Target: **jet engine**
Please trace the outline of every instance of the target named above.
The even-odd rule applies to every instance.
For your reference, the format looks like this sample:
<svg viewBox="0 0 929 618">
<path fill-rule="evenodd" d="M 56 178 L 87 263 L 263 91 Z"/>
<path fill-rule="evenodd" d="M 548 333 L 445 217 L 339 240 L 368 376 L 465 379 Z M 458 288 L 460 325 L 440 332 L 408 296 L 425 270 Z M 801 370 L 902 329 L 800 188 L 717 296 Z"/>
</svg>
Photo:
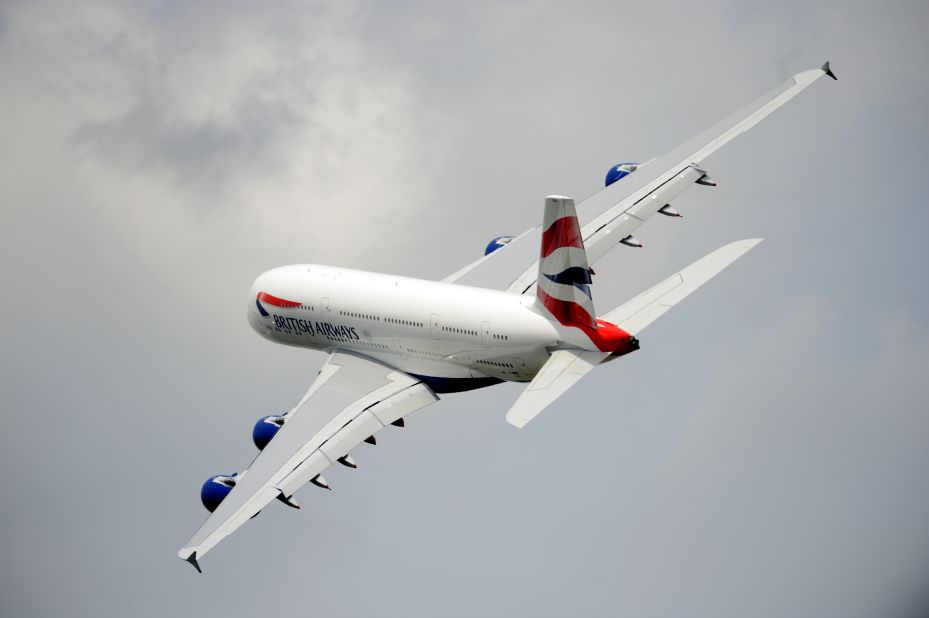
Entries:
<svg viewBox="0 0 929 618">
<path fill-rule="evenodd" d="M 266 416 L 258 420 L 253 429 L 252 439 L 254 443 L 259 450 L 263 450 L 285 423 L 289 414 L 282 414 L 280 415 L 274 415 Z"/>
<path fill-rule="evenodd" d="M 485 249 L 485 256 L 497 250 L 502 248 L 508 244 L 513 240 L 513 236 L 501 236 L 493 239 L 489 242 Z"/>
<path fill-rule="evenodd" d="M 616 165 L 610 168 L 605 177 L 605 187 L 607 187 L 638 169 L 638 164 L 631 162 L 624 162 Z"/>
<path fill-rule="evenodd" d="M 230 475 L 218 475 L 208 478 L 201 488 L 201 501 L 204 506 L 209 512 L 213 512 L 233 489 L 236 484 L 238 473 Z"/>
</svg>

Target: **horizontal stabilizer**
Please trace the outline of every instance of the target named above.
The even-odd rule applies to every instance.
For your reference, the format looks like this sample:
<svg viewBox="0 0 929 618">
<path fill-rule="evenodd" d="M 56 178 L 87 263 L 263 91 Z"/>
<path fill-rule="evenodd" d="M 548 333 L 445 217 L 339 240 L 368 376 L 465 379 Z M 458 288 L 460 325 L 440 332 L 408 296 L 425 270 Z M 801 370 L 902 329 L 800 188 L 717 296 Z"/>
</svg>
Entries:
<svg viewBox="0 0 929 618">
<path fill-rule="evenodd" d="M 764 239 L 748 239 L 735 242 L 716 250 L 609 313 L 603 319 L 613 323 L 630 333 L 637 335 L 652 322 L 762 241 Z"/>
<path fill-rule="evenodd" d="M 551 354 L 550 358 L 506 414 L 506 421 L 518 428 L 523 427 L 607 357 L 609 353 L 574 350 L 557 350 Z"/>
</svg>

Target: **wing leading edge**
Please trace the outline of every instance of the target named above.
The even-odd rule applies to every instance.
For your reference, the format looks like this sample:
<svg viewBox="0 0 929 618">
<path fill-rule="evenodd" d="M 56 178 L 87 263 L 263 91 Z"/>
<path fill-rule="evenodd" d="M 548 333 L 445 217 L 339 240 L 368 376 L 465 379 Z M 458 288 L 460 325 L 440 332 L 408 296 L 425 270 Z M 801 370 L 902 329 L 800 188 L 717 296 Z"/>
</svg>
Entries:
<svg viewBox="0 0 929 618">
<path fill-rule="evenodd" d="M 330 355 L 307 393 L 292 411 L 288 420 L 246 471 L 229 494 L 179 552 L 178 556 L 200 570 L 198 559 L 278 496 L 291 499 L 295 491 L 311 480 L 361 442 L 386 426 L 417 410 L 438 400 L 434 392 L 418 380 L 388 365 L 349 351 L 338 351 Z"/>
</svg>

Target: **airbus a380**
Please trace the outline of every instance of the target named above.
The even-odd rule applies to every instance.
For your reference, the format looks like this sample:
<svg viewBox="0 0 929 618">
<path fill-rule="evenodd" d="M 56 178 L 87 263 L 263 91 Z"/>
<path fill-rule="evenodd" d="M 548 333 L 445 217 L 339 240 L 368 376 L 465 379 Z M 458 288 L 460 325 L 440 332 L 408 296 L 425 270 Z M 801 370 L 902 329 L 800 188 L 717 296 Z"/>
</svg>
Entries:
<svg viewBox="0 0 929 618">
<path fill-rule="evenodd" d="M 307 483 L 329 488 L 321 473 L 333 463 L 356 467 L 349 452 L 363 441 L 375 445 L 375 435 L 389 425 L 403 427 L 405 416 L 438 400 L 441 394 L 477 389 L 508 381 L 529 383 L 505 416 L 508 423 L 521 428 L 595 367 L 639 349 L 639 334 L 653 321 L 759 243 L 760 239 L 743 240 L 723 246 L 619 307 L 598 318 L 591 292 L 594 263 L 616 246 L 642 247 L 632 232 L 655 215 L 679 217 L 671 202 L 692 185 L 716 185 L 701 165 L 705 158 L 777 109 L 826 74 L 835 79 L 828 62 L 821 68 L 799 73 L 752 104 L 667 155 L 640 165 L 625 162 L 609 169 L 603 190 L 576 205 L 570 197 L 547 196 L 541 224 L 515 236 L 492 239 L 483 257 L 438 282 L 313 264 L 300 264 L 273 269 L 256 278 L 248 297 L 247 314 L 251 328 L 272 342 L 324 351 L 329 355 L 306 394 L 290 412 L 260 418 L 252 432 L 259 454 L 244 472 L 210 477 L 201 488 L 201 501 L 212 514 L 178 553 L 200 571 L 199 558 L 274 500 L 299 509 L 294 493 Z"/>
</svg>

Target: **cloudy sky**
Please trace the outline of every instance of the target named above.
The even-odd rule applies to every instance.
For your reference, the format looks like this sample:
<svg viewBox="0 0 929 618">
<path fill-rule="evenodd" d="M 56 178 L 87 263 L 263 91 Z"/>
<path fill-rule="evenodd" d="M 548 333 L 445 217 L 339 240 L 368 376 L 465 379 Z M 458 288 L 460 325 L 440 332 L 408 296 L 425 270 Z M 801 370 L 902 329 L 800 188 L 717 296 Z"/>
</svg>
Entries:
<svg viewBox="0 0 929 618">
<path fill-rule="evenodd" d="M 267 612 L 325 616 L 541 616 L 768 617 L 913 615 L 925 600 L 929 570 L 929 296 L 925 179 L 929 155 L 929 82 L 924 78 L 929 10 L 925 2 L 594 2 L 458 3 L 48 2 L 0 3 L 0 277 L 3 281 L 0 464 L 0 616 L 252 616 Z M 254 455 L 250 431 L 257 417 L 287 409 L 303 394 L 324 356 L 271 344 L 251 332 L 243 316 L 250 282 L 270 266 L 316 262 L 440 279 L 480 254 L 487 239 L 536 225 L 547 193 L 585 197 L 598 189 L 610 164 L 660 155 L 787 78 L 828 59 L 841 81 L 824 80 L 704 163 L 720 187 L 692 189 L 676 203 L 685 219 L 654 221 L 641 230 L 644 250 L 619 248 L 599 265 L 594 297 L 602 314 L 674 270 L 734 239 L 764 236 L 768 241 L 644 333 L 642 350 L 594 373 L 522 432 L 502 420 L 520 388 L 511 384 L 447 398 L 354 454 L 360 470 L 331 470 L 332 493 L 304 488 L 300 513 L 273 505 L 205 558 L 203 576 L 176 558 L 176 551 L 206 517 L 197 494 L 204 478 L 241 469 Z"/>
</svg>

